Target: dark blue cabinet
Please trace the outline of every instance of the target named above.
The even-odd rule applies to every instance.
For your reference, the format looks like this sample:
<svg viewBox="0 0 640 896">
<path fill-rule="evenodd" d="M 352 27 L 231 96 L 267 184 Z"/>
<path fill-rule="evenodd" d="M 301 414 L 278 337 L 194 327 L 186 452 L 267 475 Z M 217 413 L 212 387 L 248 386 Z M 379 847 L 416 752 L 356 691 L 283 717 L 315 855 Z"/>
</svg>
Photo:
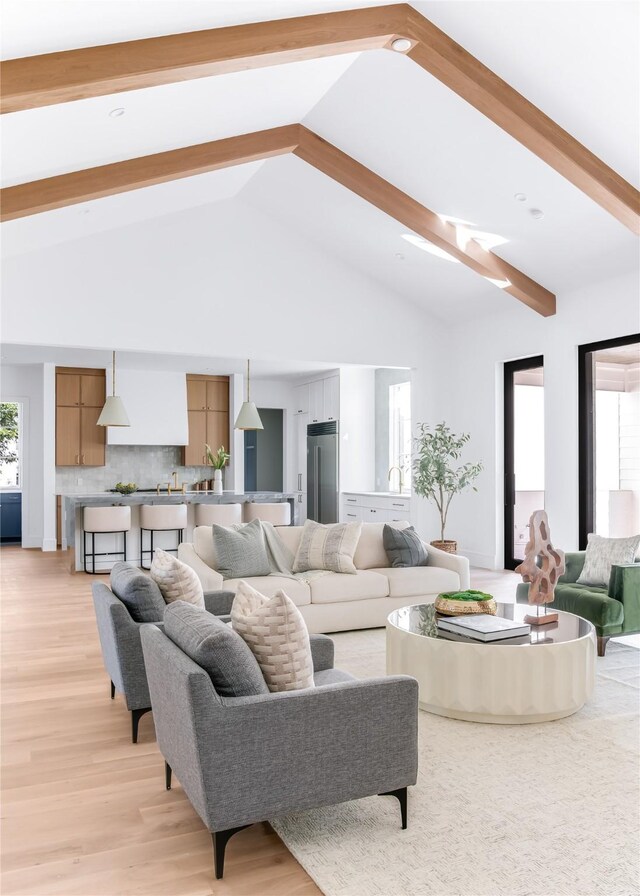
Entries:
<svg viewBox="0 0 640 896">
<path fill-rule="evenodd" d="M 21 542 L 21 524 L 22 494 L 19 492 L 4 492 L 0 491 L 0 542 L 3 544 Z"/>
</svg>

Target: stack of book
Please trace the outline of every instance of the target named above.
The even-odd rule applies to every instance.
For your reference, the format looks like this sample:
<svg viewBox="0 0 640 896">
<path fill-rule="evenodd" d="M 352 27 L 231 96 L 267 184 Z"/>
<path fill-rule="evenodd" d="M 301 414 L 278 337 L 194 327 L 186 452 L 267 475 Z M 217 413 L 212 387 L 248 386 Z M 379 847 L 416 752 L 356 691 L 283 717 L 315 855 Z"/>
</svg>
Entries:
<svg viewBox="0 0 640 896">
<path fill-rule="evenodd" d="M 437 623 L 438 629 L 446 633 L 450 633 L 485 642 L 523 637 L 530 633 L 530 624 L 517 622 L 502 617 L 486 614 L 440 618 Z"/>
</svg>

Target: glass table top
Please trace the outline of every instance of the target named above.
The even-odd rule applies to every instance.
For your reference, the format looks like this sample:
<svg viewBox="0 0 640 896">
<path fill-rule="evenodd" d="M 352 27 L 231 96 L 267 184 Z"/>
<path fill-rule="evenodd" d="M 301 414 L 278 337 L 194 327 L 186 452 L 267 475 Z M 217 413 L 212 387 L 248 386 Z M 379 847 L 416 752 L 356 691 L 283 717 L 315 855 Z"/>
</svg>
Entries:
<svg viewBox="0 0 640 896">
<path fill-rule="evenodd" d="M 389 623 L 395 627 L 408 633 L 426 637 L 476 644 L 488 644 L 492 646 L 529 646 L 567 642 L 586 637 L 593 629 L 592 624 L 580 617 L 559 610 L 557 622 L 538 626 L 532 625 L 529 635 L 486 642 L 437 629 L 433 620 L 444 619 L 456 619 L 435 613 L 434 604 L 422 604 L 400 608 L 389 615 Z M 524 623 L 524 615 L 535 615 L 538 608 L 524 604 L 497 603 L 497 616 Z"/>
</svg>

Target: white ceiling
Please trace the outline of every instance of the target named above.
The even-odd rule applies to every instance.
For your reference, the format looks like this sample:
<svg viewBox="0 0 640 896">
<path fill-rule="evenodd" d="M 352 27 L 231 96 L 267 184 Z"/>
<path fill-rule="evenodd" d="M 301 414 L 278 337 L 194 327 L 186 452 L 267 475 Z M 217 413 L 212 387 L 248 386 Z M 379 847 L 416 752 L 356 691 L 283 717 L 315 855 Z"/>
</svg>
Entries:
<svg viewBox="0 0 640 896">
<path fill-rule="evenodd" d="M 58 105 L 2 116 L 3 185 L 297 121 L 301 121 L 433 210 L 463 218 L 510 240 L 495 252 L 556 293 L 637 267 L 638 246 L 633 234 L 563 178 L 407 58 L 380 51 L 245 72 Z M 258 207 L 357 268 L 445 320 L 488 313 L 514 300 L 463 267 L 430 256 L 400 239 L 405 228 L 295 158 L 286 157 L 192 178 L 3 224 L 3 251 L 10 255 L 230 197 L 248 209 Z M 640 5 L 628 2 L 421 2 L 414 5 L 631 181 L 638 183 Z M 5 58 L 168 33 L 373 4 L 275 0 L 222 2 L 80 0 L 4 1 L 2 54 Z M 534 207 L 544 210 L 544 218 L 535 221 L 528 212 Z M 120 119 L 107 115 L 116 106 L 126 110 Z M 515 202 L 514 193 L 525 193 L 527 202 Z"/>
<path fill-rule="evenodd" d="M 246 374 L 246 359 L 177 354 L 160 354 L 153 352 L 140 352 L 118 351 L 116 358 L 117 366 L 123 369 L 145 369 L 163 371 L 172 371 L 218 375 Z M 112 353 L 97 349 L 15 344 L 4 344 L 0 358 L 3 365 L 24 365 L 50 363 L 63 366 L 110 368 L 112 361 Z M 266 360 L 251 358 L 251 378 L 256 380 L 276 378 L 299 381 L 305 377 L 336 369 L 336 364 L 290 359 Z"/>
</svg>

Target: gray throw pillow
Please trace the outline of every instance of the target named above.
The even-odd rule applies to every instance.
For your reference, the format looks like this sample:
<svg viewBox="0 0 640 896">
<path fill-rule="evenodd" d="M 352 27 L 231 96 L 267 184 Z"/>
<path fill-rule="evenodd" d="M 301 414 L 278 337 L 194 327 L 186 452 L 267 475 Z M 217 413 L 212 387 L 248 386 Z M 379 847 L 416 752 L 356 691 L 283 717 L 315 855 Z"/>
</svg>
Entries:
<svg viewBox="0 0 640 896">
<path fill-rule="evenodd" d="M 426 566 L 428 561 L 428 556 L 426 548 L 412 526 L 400 530 L 385 524 L 383 530 L 383 545 L 391 568 L 400 568 Z"/>
<path fill-rule="evenodd" d="M 133 620 L 142 623 L 155 623 L 163 620 L 166 605 L 159 587 L 153 580 L 138 569 L 126 562 L 120 561 L 113 566 L 110 576 L 110 586 L 112 591 L 127 608 Z"/>
<path fill-rule="evenodd" d="M 577 584 L 605 587 L 608 587 L 612 565 L 633 563 L 640 544 L 640 535 L 626 538 L 608 538 L 593 534 L 589 534 L 583 569 L 577 580 Z"/>
<path fill-rule="evenodd" d="M 261 576 L 266 576 L 270 574 L 270 565 L 266 550 L 262 528 L 259 520 L 255 520 L 239 529 L 235 529 L 213 524 L 212 529 L 215 555 L 217 559 L 217 570 L 225 578 L 230 579 Z"/>
<path fill-rule="evenodd" d="M 173 642 L 208 674 L 218 694 L 222 697 L 235 697 L 268 694 L 269 690 L 253 653 L 240 635 L 218 618 L 184 601 L 176 601 L 167 606 L 164 619 L 164 632 Z"/>
</svg>

